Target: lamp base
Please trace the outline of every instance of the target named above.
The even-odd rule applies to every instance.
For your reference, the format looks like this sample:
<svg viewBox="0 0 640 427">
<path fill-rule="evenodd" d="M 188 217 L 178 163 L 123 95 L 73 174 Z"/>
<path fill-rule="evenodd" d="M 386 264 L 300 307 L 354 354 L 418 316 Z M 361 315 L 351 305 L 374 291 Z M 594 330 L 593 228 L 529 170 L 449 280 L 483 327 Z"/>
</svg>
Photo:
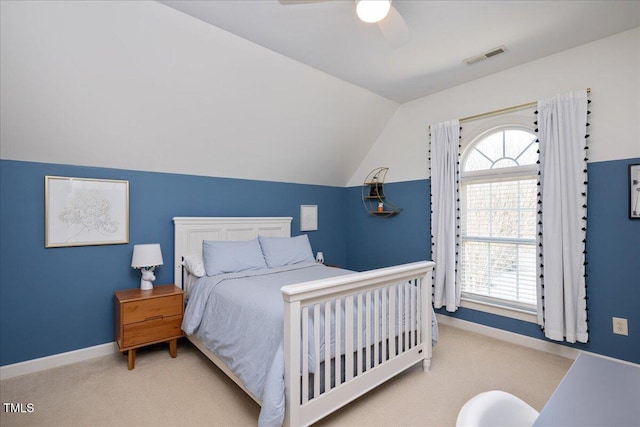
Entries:
<svg viewBox="0 0 640 427">
<path fill-rule="evenodd" d="M 140 285 L 140 289 L 143 290 L 152 290 L 153 288 L 153 283 L 154 282 L 142 279 L 141 278 Z"/>
<path fill-rule="evenodd" d="M 155 275 L 153 273 L 153 269 L 154 271 L 155 267 L 151 267 L 147 268 L 141 268 L 141 273 L 142 273 L 140 285 L 141 290 L 151 290 L 153 289 L 153 285 L 152 281 L 156 279 Z"/>
</svg>

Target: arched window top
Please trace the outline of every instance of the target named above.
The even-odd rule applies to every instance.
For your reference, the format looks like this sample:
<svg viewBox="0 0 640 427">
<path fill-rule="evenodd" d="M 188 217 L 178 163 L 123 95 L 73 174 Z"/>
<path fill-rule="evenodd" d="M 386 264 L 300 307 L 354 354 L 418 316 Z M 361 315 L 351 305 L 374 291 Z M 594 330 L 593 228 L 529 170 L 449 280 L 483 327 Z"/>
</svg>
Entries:
<svg viewBox="0 0 640 427">
<path fill-rule="evenodd" d="M 462 170 L 466 172 L 490 170 L 501 168 L 506 168 L 530 165 L 534 165 L 538 161 L 537 147 L 535 143 L 536 139 L 536 135 L 530 131 L 519 127 L 512 126 L 493 130 L 478 137 L 469 147 L 463 161 Z"/>
</svg>

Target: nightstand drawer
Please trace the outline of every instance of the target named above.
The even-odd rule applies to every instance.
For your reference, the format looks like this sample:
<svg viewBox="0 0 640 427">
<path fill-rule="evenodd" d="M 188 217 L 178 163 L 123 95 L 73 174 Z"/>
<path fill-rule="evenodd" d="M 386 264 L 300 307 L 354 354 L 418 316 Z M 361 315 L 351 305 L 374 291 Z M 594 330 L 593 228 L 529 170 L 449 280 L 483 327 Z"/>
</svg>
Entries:
<svg viewBox="0 0 640 427">
<path fill-rule="evenodd" d="M 182 309 L 183 299 L 181 294 L 171 296 L 132 301 L 124 303 L 122 309 L 122 323 L 125 325 L 156 318 L 159 316 L 167 317 L 182 314 Z"/>
<path fill-rule="evenodd" d="M 152 318 L 141 322 L 128 324 L 124 325 L 124 333 L 122 347 L 128 347 L 140 344 L 150 343 L 154 341 L 165 340 L 173 337 L 177 337 L 182 334 L 181 329 L 182 317 L 180 312 L 177 316 L 163 317 L 160 315 L 156 318 Z"/>
</svg>

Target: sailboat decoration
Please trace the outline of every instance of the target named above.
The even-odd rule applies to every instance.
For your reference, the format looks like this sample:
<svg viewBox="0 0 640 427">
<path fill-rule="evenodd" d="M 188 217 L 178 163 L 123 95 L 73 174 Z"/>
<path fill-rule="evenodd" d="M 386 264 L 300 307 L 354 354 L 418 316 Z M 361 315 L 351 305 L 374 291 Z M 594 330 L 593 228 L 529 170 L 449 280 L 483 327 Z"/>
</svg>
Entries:
<svg viewBox="0 0 640 427">
<path fill-rule="evenodd" d="M 386 199 L 384 188 L 384 183 L 389 167 L 380 167 L 371 171 L 367 176 L 362 187 L 362 199 L 365 209 L 372 215 L 383 217 L 391 216 L 400 213 L 403 209 L 394 205 Z"/>
</svg>

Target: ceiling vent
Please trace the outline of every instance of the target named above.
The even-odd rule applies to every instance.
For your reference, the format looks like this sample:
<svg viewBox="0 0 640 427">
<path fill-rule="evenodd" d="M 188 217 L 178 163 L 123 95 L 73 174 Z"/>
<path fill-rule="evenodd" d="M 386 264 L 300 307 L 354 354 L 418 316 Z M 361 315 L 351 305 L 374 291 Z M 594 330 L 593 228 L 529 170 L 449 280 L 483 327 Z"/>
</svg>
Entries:
<svg viewBox="0 0 640 427">
<path fill-rule="evenodd" d="M 471 65 L 481 61 L 495 56 L 503 53 L 507 51 L 507 47 L 503 45 L 498 47 L 497 47 L 483 53 L 479 55 L 465 59 L 464 61 L 467 65 Z"/>
</svg>

